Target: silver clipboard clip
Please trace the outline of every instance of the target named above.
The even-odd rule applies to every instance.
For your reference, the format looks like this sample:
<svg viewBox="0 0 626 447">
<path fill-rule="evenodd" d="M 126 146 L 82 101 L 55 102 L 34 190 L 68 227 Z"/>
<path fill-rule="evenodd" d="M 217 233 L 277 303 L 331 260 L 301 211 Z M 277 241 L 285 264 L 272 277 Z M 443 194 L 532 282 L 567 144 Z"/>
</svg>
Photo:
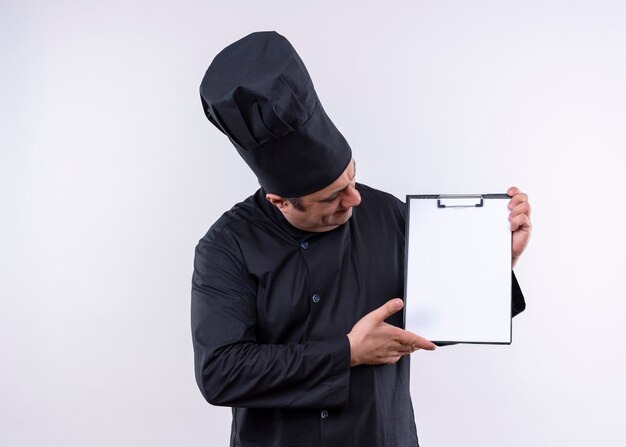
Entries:
<svg viewBox="0 0 626 447">
<path fill-rule="evenodd" d="M 483 207 L 484 200 L 482 195 L 439 195 L 437 201 L 437 208 L 451 208 L 474 207 Z"/>
</svg>

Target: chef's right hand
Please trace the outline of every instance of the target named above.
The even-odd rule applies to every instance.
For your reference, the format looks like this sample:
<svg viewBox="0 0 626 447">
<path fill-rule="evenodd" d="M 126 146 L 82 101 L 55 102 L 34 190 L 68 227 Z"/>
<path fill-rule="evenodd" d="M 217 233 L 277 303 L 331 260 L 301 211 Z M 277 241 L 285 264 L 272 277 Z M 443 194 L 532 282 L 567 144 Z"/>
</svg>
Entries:
<svg viewBox="0 0 626 447">
<path fill-rule="evenodd" d="M 362 364 L 372 365 L 381 364 L 394 364 L 404 355 L 408 355 L 419 349 L 435 350 L 436 346 L 431 342 L 419 336 L 395 326 L 385 323 L 385 320 L 403 308 L 403 301 L 398 297 L 387 302 L 382 306 L 367 314 L 355 324 L 348 335 L 351 351 L 351 366 L 356 366 Z"/>
</svg>

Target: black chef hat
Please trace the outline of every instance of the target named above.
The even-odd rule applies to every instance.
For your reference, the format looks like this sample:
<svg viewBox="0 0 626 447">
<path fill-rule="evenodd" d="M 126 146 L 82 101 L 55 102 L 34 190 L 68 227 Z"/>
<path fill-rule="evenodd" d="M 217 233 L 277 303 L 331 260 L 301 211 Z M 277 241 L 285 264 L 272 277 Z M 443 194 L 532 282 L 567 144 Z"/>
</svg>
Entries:
<svg viewBox="0 0 626 447">
<path fill-rule="evenodd" d="M 334 182 L 347 167 L 351 159 L 351 148 L 325 112 L 317 96 L 311 79 L 302 61 L 287 39 L 275 32 L 257 32 L 249 35 L 228 46 L 216 56 L 207 70 L 200 87 L 201 99 L 206 116 L 215 126 L 228 136 L 241 156 L 254 172 L 265 190 L 283 197 L 299 197 L 320 190 Z"/>
</svg>

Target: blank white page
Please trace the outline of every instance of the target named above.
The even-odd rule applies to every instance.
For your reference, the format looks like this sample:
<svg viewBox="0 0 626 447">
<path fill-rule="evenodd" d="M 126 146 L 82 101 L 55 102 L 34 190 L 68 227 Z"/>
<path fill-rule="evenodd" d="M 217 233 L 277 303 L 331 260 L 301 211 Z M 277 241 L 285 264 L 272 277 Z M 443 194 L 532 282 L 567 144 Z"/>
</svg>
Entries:
<svg viewBox="0 0 626 447">
<path fill-rule="evenodd" d="M 405 328 L 432 341 L 447 342 L 505 344 L 511 342 L 511 234 L 509 221 L 508 198 L 484 198 L 482 208 L 470 204 L 480 202 L 481 198 L 448 198 L 443 201 L 448 207 L 442 208 L 437 207 L 438 196 L 407 196 L 408 205 L 405 307 Z"/>
</svg>

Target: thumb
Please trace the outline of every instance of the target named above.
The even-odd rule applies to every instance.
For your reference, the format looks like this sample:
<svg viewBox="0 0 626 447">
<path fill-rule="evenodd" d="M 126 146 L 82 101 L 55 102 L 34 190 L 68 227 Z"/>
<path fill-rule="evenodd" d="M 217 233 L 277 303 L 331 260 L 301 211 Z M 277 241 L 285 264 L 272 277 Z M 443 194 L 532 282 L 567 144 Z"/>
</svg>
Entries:
<svg viewBox="0 0 626 447">
<path fill-rule="evenodd" d="M 382 322 L 389 317 L 402 309 L 404 305 L 402 299 L 398 298 L 393 299 L 388 301 L 382 306 L 369 313 L 369 314 L 374 320 L 378 322 Z"/>
</svg>

